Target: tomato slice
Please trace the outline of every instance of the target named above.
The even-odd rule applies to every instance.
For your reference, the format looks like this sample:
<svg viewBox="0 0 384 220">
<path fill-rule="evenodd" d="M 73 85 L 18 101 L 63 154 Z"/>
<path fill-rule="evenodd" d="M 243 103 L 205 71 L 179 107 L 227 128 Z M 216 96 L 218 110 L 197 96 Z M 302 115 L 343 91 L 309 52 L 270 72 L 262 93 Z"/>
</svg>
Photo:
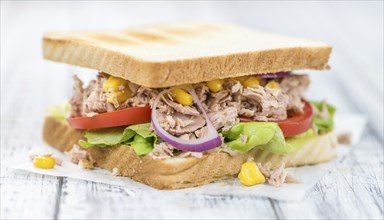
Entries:
<svg viewBox="0 0 384 220">
<path fill-rule="evenodd" d="M 104 113 L 98 114 L 92 117 L 81 117 L 69 118 L 68 120 L 71 126 L 76 129 L 89 129 L 104 128 L 121 126 L 135 124 L 147 123 L 151 121 L 151 109 L 148 105 L 144 107 L 133 107 L 115 111 L 111 112 Z"/>
<path fill-rule="evenodd" d="M 283 133 L 285 137 L 289 137 L 297 135 L 306 131 L 311 127 L 312 123 L 313 112 L 312 108 L 308 102 L 304 101 L 305 105 L 304 107 L 303 114 L 301 114 L 295 115 L 284 120 L 280 121 L 277 122 Z M 251 119 L 244 117 L 240 117 L 240 121 L 244 122 L 248 122 L 255 121 Z"/>
</svg>

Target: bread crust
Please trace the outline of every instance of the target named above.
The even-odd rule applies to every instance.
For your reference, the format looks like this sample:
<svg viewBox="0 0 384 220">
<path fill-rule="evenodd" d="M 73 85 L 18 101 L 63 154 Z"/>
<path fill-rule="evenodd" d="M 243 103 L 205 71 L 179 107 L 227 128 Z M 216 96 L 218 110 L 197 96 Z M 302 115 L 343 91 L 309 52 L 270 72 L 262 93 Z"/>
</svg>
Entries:
<svg viewBox="0 0 384 220">
<path fill-rule="evenodd" d="M 151 186 L 158 189 L 177 189 L 197 186 L 212 182 L 217 180 L 235 176 L 239 173 L 242 164 L 250 158 L 262 163 L 271 162 L 273 167 L 275 167 L 284 162 L 289 167 L 315 164 L 327 161 L 333 159 L 336 155 L 336 148 L 337 142 L 335 133 L 329 133 L 313 139 L 296 152 L 285 155 L 280 155 L 272 154 L 266 151 L 258 150 L 253 150 L 245 154 L 239 154 L 232 156 L 224 152 L 211 152 L 205 155 L 201 158 L 190 157 L 186 158 L 174 158 L 163 160 L 157 160 L 147 155 L 139 157 L 135 153 L 128 145 L 121 145 L 103 148 L 92 147 L 86 150 L 94 160 L 97 166 L 112 171 L 116 167 L 119 171 L 120 175 L 129 177 L 137 181 Z M 69 151 L 73 145 L 83 138 L 82 131 L 73 129 L 65 120 L 58 120 L 48 116 L 45 120 L 43 131 L 43 139 L 50 145 L 62 151 Z"/>
<path fill-rule="evenodd" d="M 322 70 L 329 68 L 328 62 L 331 51 L 331 46 L 321 42 L 280 36 L 230 25 L 216 24 L 191 24 L 187 23 L 176 26 L 168 25 L 161 25 L 118 31 L 89 32 L 55 33 L 45 34 L 43 38 L 43 55 L 46 59 L 94 69 L 116 76 L 121 77 L 143 86 L 153 88 L 159 88 L 201 82 L 221 78 L 235 77 L 244 75 L 268 73 L 306 69 Z"/>
</svg>

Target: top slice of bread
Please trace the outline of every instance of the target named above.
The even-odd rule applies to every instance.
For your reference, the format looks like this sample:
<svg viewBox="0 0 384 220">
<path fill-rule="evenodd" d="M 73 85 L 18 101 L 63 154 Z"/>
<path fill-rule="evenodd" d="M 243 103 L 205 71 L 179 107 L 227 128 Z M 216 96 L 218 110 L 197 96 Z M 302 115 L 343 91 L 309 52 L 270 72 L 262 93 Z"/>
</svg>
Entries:
<svg viewBox="0 0 384 220">
<path fill-rule="evenodd" d="M 184 23 L 141 27 L 117 31 L 99 31 L 56 33 L 46 33 L 43 38 L 43 53 L 45 58 L 52 60 L 94 69 L 122 78 L 146 87 L 157 88 L 200 82 L 221 78 L 233 77 L 254 74 L 270 73 L 303 69 L 313 69 L 320 70 L 329 68 L 328 61 L 331 51 L 331 47 L 323 42 L 281 36 L 236 26 L 221 24 L 195 23 Z"/>
</svg>

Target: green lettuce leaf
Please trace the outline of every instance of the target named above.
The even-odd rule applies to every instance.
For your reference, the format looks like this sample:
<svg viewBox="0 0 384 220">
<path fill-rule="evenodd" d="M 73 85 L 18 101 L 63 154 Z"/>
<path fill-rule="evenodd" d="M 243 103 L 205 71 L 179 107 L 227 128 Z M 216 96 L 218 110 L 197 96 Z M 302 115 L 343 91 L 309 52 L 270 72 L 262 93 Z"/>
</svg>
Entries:
<svg viewBox="0 0 384 220">
<path fill-rule="evenodd" d="M 282 143 L 281 140 L 282 133 L 275 136 L 267 145 L 265 149 L 266 150 L 270 151 L 271 153 L 280 154 L 286 154 L 290 153 L 295 152 L 305 145 L 308 141 L 314 137 L 315 137 L 315 135 L 312 129 L 309 129 L 309 130 L 296 136 L 285 138 L 285 144 Z M 281 137 L 276 137 L 276 136 L 280 136 Z"/>
<path fill-rule="evenodd" d="M 146 137 L 146 138 L 138 134 L 136 134 L 132 142 L 127 142 L 133 149 L 138 156 L 147 154 L 151 152 L 153 148 L 153 145 L 155 137 Z"/>
<path fill-rule="evenodd" d="M 133 138 L 136 133 L 132 130 L 127 127 L 128 128 L 115 127 L 117 128 L 98 129 L 100 130 L 86 131 L 85 130 L 84 135 L 87 139 L 87 143 L 92 146 L 95 145 L 111 146 L 119 144 L 124 142 L 132 138 Z"/>
<path fill-rule="evenodd" d="M 266 144 L 271 141 L 274 136 L 275 136 L 276 130 L 280 130 L 278 127 L 277 123 L 265 122 L 241 122 L 232 127 L 231 129 L 222 133 L 225 138 L 226 144 L 228 146 L 233 150 L 236 150 L 245 153 L 257 146 L 261 146 Z"/>
<path fill-rule="evenodd" d="M 322 117 L 318 114 L 314 114 L 313 121 L 314 125 L 318 128 L 318 133 L 321 134 L 323 134 L 332 131 L 334 126 L 334 116 L 336 109 L 335 107 L 331 105 L 324 102 L 311 102 L 313 106 L 317 109 L 318 112 L 328 111 L 329 118 L 324 118 Z"/>
<path fill-rule="evenodd" d="M 289 138 L 285 138 L 282 132 L 277 123 L 271 122 L 242 122 L 232 127 L 230 130 L 221 133 L 224 137 L 225 143 L 230 149 L 245 153 L 255 148 L 268 151 L 275 154 L 286 154 L 294 152 L 301 148 L 309 139 L 313 137 L 313 133 L 312 129 L 311 129 L 304 133 L 294 137 Z"/>
<path fill-rule="evenodd" d="M 47 115 L 50 117 L 52 117 L 58 120 L 64 120 L 68 118 L 70 114 L 71 105 L 66 101 L 57 105 L 49 107 Z"/>
<path fill-rule="evenodd" d="M 148 123 L 146 124 L 142 124 L 132 125 L 125 128 L 121 127 L 113 128 L 109 128 L 90 131 L 85 131 L 84 134 L 87 140 L 83 140 L 79 141 L 79 145 L 84 148 L 88 148 L 94 146 L 98 147 L 102 147 L 113 146 L 119 144 L 126 144 L 131 146 L 135 151 L 139 155 L 144 155 L 152 151 L 155 142 L 156 144 L 157 138 L 154 132 L 150 130 L 150 124 Z"/>
</svg>

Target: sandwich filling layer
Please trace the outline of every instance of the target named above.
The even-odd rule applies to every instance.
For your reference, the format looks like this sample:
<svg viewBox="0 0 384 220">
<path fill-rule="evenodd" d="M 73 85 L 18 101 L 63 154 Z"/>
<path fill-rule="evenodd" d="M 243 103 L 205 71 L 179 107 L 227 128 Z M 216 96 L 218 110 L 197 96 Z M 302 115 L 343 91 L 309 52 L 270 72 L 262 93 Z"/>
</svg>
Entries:
<svg viewBox="0 0 384 220">
<path fill-rule="evenodd" d="M 201 157 L 205 154 L 212 152 L 221 151 L 231 154 L 244 153 L 256 148 L 278 154 L 285 154 L 294 152 L 315 136 L 331 131 L 333 127 L 333 120 L 334 108 L 324 102 L 306 102 L 304 96 L 310 83 L 308 75 L 285 72 L 262 76 L 258 75 L 216 80 L 190 85 L 158 89 L 147 88 L 122 79 L 100 72 L 95 80 L 91 80 L 87 86 L 76 76 L 74 76 L 74 93 L 70 101 L 69 122 L 75 127 L 73 121 L 78 120 L 76 126 L 81 125 L 86 139 L 79 142 L 80 147 L 112 147 L 119 144 L 127 144 L 133 148 L 138 155 L 149 155 L 156 159 L 165 159 L 173 157 Z M 163 138 L 164 136 L 153 130 L 153 120 L 156 120 L 166 134 L 185 141 L 196 142 L 209 134 L 209 124 L 211 124 L 221 138 L 221 144 L 206 151 L 186 151 Z M 118 121 L 129 114 L 143 123 L 111 124 L 111 118 Z M 90 120 L 94 126 L 89 127 L 80 120 Z M 156 118 L 151 118 L 150 111 L 155 111 Z M 197 96 L 193 99 L 190 89 Z M 107 126 L 102 124 L 107 120 L 110 122 Z M 204 117 L 203 110 L 208 117 Z M 202 109 L 197 105 L 201 103 Z"/>
</svg>

